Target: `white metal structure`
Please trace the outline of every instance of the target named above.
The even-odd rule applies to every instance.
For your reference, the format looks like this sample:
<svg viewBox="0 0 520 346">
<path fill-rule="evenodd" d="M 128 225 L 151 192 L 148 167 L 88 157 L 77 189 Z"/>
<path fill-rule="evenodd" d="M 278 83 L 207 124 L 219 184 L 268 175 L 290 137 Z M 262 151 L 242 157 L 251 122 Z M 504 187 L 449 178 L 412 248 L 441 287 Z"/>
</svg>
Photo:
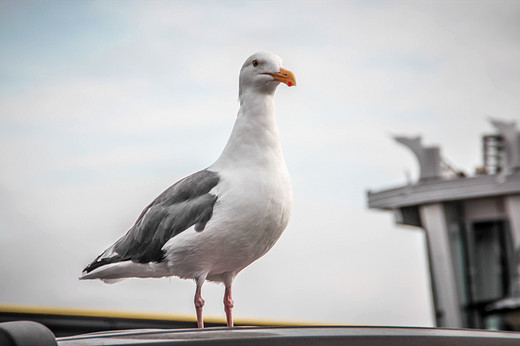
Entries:
<svg viewBox="0 0 520 346">
<path fill-rule="evenodd" d="M 497 133 L 483 137 L 483 166 L 479 168 L 474 176 L 468 177 L 462 173 L 443 175 L 443 163 L 439 147 L 429 148 L 422 146 L 420 137 L 415 138 L 397 137 L 396 141 L 407 146 L 418 158 L 420 169 L 420 177 L 416 183 L 390 189 L 367 193 L 369 208 L 393 211 L 396 223 L 420 227 L 426 232 L 429 256 L 432 288 L 438 327 L 515 329 L 505 315 L 489 313 L 489 305 L 511 295 L 513 283 L 518 279 L 516 253 L 520 243 L 520 133 L 516 128 L 515 124 L 492 120 Z"/>
</svg>

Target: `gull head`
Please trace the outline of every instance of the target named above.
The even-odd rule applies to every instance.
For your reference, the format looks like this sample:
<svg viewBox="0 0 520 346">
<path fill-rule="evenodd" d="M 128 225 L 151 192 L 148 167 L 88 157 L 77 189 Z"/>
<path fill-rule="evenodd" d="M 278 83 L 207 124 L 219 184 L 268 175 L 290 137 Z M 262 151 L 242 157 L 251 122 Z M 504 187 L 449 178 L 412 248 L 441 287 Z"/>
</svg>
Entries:
<svg viewBox="0 0 520 346">
<path fill-rule="evenodd" d="M 239 84 L 239 98 L 246 90 L 260 93 L 273 94 L 280 83 L 283 83 L 289 86 L 296 86 L 296 81 L 294 73 L 282 67 L 282 59 L 275 54 L 268 52 L 259 52 L 250 56 L 244 63 L 240 71 Z"/>
</svg>

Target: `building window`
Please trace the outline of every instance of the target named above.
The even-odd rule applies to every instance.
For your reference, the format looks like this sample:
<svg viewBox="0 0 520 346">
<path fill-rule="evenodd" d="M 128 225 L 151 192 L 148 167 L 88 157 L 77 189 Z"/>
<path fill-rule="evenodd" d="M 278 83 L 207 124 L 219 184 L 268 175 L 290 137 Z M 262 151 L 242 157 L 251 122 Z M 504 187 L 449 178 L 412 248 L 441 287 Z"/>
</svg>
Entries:
<svg viewBox="0 0 520 346">
<path fill-rule="evenodd" d="M 506 221 L 502 220 L 491 220 L 493 221 L 475 222 L 467 226 L 466 241 L 466 255 L 467 265 L 466 278 L 467 282 L 466 286 L 468 297 L 466 312 L 469 319 L 470 327 L 477 328 L 500 328 L 502 321 L 492 318 L 486 318 L 484 309 L 486 305 L 507 295 L 514 263 L 513 258 L 513 248 Z"/>
</svg>

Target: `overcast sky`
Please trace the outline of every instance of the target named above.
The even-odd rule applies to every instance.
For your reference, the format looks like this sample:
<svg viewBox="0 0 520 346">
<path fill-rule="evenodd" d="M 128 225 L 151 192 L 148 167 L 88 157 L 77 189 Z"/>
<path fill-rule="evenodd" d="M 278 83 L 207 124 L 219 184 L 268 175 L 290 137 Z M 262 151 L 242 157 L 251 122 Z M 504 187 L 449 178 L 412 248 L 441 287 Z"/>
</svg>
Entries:
<svg viewBox="0 0 520 346">
<path fill-rule="evenodd" d="M 77 280 L 83 267 L 128 230 L 144 207 L 173 182 L 212 163 L 224 147 L 238 110 L 238 72 L 244 60 L 259 49 L 276 52 L 297 77 L 297 88 L 279 87 L 276 96 L 277 114 L 285 157 L 293 180 L 295 202 L 290 225 L 275 247 L 265 256 L 240 273 L 234 283 L 235 317 L 364 324 L 431 326 L 434 322 L 424 233 L 419 229 L 395 226 L 391 213 L 366 210 L 366 190 L 392 187 L 417 178 L 417 165 L 411 153 L 391 140 L 391 134 L 422 135 L 426 145 L 440 145 L 449 163 L 471 174 L 480 163 L 480 135 L 493 131 L 487 117 L 520 120 L 520 1 L 118 1 L 0 1 L 0 271 L 0 304 L 26 304 L 182 313 L 195 317 L 193 305 L 194 282 L 177 279 L 130 279 L 113 285 Z M 203 289 L 206 315 L 223 317 L 223 286 L 207 283 Z"/>
</svg>

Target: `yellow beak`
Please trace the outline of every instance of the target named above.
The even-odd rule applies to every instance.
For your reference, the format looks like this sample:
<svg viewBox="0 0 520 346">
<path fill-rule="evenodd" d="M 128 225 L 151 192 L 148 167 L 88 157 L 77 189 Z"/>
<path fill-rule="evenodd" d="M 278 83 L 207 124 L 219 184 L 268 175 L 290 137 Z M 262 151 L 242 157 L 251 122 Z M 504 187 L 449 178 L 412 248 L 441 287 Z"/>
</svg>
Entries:
<svg viewBox="0 0 520 346">
<path fill-rule="evenodd" d="M 296 86 L 296 80 L 293 72 L 283 68 L 280 68 L 280 72 L 269 73 L 265 73 L 271 75 L 274 79 L 275 80 L 284 83 L 290 87 L 292 86 Z"/>
</svg>

